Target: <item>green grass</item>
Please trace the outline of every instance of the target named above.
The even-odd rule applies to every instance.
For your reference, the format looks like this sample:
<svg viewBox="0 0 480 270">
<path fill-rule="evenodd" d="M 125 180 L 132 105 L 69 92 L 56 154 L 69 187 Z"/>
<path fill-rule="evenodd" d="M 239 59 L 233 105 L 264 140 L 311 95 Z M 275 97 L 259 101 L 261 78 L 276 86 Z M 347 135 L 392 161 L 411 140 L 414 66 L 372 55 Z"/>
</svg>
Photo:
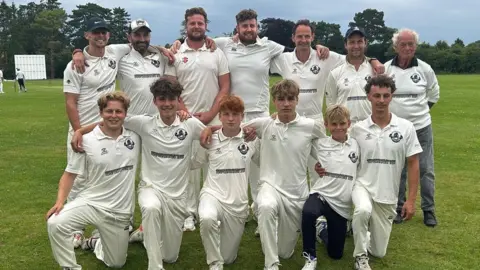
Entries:
<svg viewBox="0 0 480 270">
<path fill-rule="evenodd" d="M 58 181 L 66 164 L 65 155 L 67 125 L 61 83 L 57 81 L 47 81 L 27 82 L 28 93 L 14 93 L 11 82 L 4 83 L 5 94 L 0 97 L 0 269 L 60 269 L 52 257 L 43 215 L 55 202 Z M 423 226 L 421 209 L 417 205 L 417 214 L 411 222 L 394 226 L 387 255 L 384 259 L 372 259 L 371 266 L 375 269 L 475 269 L 480 265 L 479 231 L 480 225 L 480 206 L 478 202 L 480 187 L 478 181 L 480 158 L 480 130 L 478 104 L 480 97 L 480 76 L 468 76 L 447 75 L 439 77 L 441 88 L 441 100 L 432 110 L 434 125 L 436 173 L 436 202 L 439 225 L 433 229 Z M 264 260 L 259 239 L 254 237 L 255 222 L 251 221 L 246 226 L 237 261 L 224 269 L 262 269 Z M 174 264 L 165 264 L 166 269 L 208 269 L 198 229 L 192 233 L 185 233 L 178 262 Z M 352 269 L 353 238 L 348 238 L 345 247 L 345 257 L 339 261 L 329 259 L 324 248 L 318 245 L 319 269 Z M 129 247 L 128 259 L 124 269 L 147 269 L 147 255 L 142 245 L 134 244 Z M 91 252 L 76 251 L 78 262 L 86 269 L 107 269 Z M 281 261 L 282 269 L 301 269 L 304 261 L 301 255 L 301 239 L 292 259 Z M 136 224 L 140 222 L 139 211 L 136 211 Z"/>
</svg>

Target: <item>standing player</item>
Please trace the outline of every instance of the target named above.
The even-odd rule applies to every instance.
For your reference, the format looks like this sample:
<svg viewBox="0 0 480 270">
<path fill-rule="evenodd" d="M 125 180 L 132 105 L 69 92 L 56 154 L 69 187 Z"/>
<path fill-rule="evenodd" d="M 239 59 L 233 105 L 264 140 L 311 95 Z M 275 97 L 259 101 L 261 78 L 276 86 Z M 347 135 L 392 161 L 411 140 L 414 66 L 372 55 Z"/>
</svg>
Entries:
<svg viewBox="0 0 480 270">
<path fill-rule="evenodd" d="M 200 232 L 207 257 L 207 262 L 212 270 L 222 270 L 224 264 L 232 263 L 236 259 L 239 246 L 243 233 L 245 223 L 249 213 L 248 202 L 248 173 L 252 159 L 258 158 L 259 147 L 258 140 L 249 143 L 244 140 L 244 134 L 240 127 L 244 116 L 244 103 L 238 96 L 224 96 L 220 103 L 219 118 L 223 125 L 221 130 L 214 132 L 212 136 L 212 141 L 207 151 L 201 152 L 194 162 L 198 164 L 208 163 L 208 169 L 206 173 L 206 179 L 200 194 L 199 204 Z"/>
<path fill-rule="evenodd" d="M 17 68 L 16 71 L 16 79 L 19 85 L 19 91 L 27 92 L 27 90 L 25 86 L 25 77 L 24 73 L 19 69 L 21 68 Z"/>
<path fill-rule="evenodd" d="M 316 221 L 319 216 L 325 216 L 328 226 L 320 231 L 320 238 L 325 245 L 329 256 L 337 260 L 342 259 L 347 228 L 347 221 L 351 215 L 352 202 L 351 195 L 353 184 L 356 178 L 360 152 L 356 140 L 346 134 L 350 126 L 350 118 L 348 110 L 343 105 L 334 105 L 327 108 L 325 115 L 325 125 L 332 135 L 327 138 L 320 139 L 313 144 L 312 153 L 327 173 L 322 178 L 318 177 L 310 191 L 310 195 L 303 207 L 302 218 L 303 255 L 307 259 L 303 270 L 312 270 L 316 269 Z"/>
<path fill-rule="evenodd" d="M 355 184 L 352 193 L 352 198 L 354 209 L 352 224 L 355 248 L 354 252 L 355 262 L 355 269 L 369 270 L 368 254 L 381 258 L 385 256 L 391 231 L 393 219 L 395 218 L 401 172 L 407 161 L 409 194 L 408 199 L 402 209 L 402 215 L 406 221 L 411 219 L 415 212 L 415 207 L 419 178 L 419 154 L 422 150 L 412 123 L 390 112 L 389 105 L 396 88 L 393 80 L 384 74 L 371 78 L 365 88 L 367 95 L 372 107 L 372 114 L 366 119 L 356 124 L 351 131 L 351 136 L 358 142 L 361 154 L 360 165 Z"/>
<path fill-rule="evenodd" d="M 138 135 L 122 126 L 129 106 L 129 100 L 124 94 L 116 92 L 103 95 L 97 102 L 101 117 L 104 121 L 103 126 L 96 126 L 92 132 L 83 137 L 83 145 L 84 153 L 73 153 L 70 158 L 66 169 L 60 180 L 56 204 L 47 212 L 48 233 L 54 257 L 58 264 L 64 269 L 82 269 L 77 263 L 73 244 L 71 238 L 74 231 L 82 230 L 88 224 L 94 225 L 99 231 L 84 243 L 87 248 L 93 249 L 98 259 L 104 261 L 107 266 L 118 268 L 124 266 L 127 256 L 129 231 L 128 227 L 134 201 L 135 172 L 137 167 L 140 141 Z M 84 187 L 73 200 L 68 201 L 64 208 L 64 203 L 76 179 L 75 175 L 85 175 L 88 180 L 84 183 Z"/>
<path fill-rule="evenodd" d="M 357 27 L 353 27 L 346 32 L 345 39 L 345 47 L 347 51 L 346 62 L 330 72 L 325 86 L 326 102 L 327 106 L 338 104 L 346 106 L 350 113 L 352 125 L 359 121 L 366 119 L 371 113 L 371 106 L 364 89 L 367 82 L 374 74 L 372 67 L 368 62 L 365 53 L 367 42 L 365 32 Z"/>
<path fill-rule="evenodd" d="M 4 93 L 3 88 L 3 80 L 4 80 L 3 76 L 3 72 L 0 68 L 0 94 L 3 94 Z"/>
<path fill-rule="evenodd" d="M 192 8 L 185 11 L 185 16 L 187 39 L 175 55 L 175 63 L 171 66 L 167 66 L 165 74 L 177 78 L 180 83 L 184 88 L 181 98 L 184 104 L 179 108 L 190 113 L 201 121 L 206 125 L 218 123 L 219 100 L 230 92 L 230 76 L 227 61 L 223 52 L 219 50 L 212 52 L 206 48 L 205 41 L 205 34 L 207 26 L 207 14 L 203 8 Z M 188 192 L 188 208 L 190 215 L 185 221 L 184 228 L 187 232 L 195 230 L 195 217 L 198 217 L 197 211 L 201 180 L 201 169 L 190 171 L 190 183 L 187 188 Z M 202 151 L 198 142 L 193 144 L 194 154 L 199 150 Z"/>
</svg>

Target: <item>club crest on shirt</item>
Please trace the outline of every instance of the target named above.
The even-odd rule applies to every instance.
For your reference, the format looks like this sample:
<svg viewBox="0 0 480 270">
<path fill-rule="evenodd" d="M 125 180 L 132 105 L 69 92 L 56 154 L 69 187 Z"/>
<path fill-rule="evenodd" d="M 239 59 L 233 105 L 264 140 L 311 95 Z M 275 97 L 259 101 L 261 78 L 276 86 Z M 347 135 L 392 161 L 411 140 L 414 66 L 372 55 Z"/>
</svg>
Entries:
<svg viewBox="0 0 480 270">
<path fill-rule="evenodd" d="M 356 163 L 358 160 L 358 156 L 356 152 L 352 151 L 348 156 L 352 162 L 352 163 Z"/>
<path fill-rule="evenodd" d="M 270 140 L 272 141 L 276 141 L 277 139 L 275 134 L 272 134 Z"/>
<path fill-rule="evenodd" d="M 113 69 L 117 68 L 116 67 L 116 61 L 112 59 L 110 59 L 108 63 L 108 66 Z"/>
<path fill-rule="evenodd" d="M 71 82 L 68 78 L 66 81 L 67 84 L 70 84 Z"/>
<path fill-rule="evenodd" d="M 372 138 L 372 136 L 369 132 L 366 136 L 365 140 L 371 140 Z"/>
<path fill-rule="evenodd" d="M 94 76 L 98 76 L 99 74 L 99 72 L 96 68 L 94 71 Z"/>
<path fill-rule="evenodd" d="M 292 72 L 292 74 L 297 74 L 297 69 L 295 67 Z"/>
<path fill-rule="evenodd" d="M 188 57 L 183 57 L 182 60 L 183 63 L 187 63 L 188 61 Z"/>
<path fill-rule="evenodd" d="M 348 86 L 349 81 L 348 78 L 345 78 L 343 83 L 344 83 L 345 86 Z"/>
<path fill-rule="evenodd" d="M 187 136 L 188 134 L 186 130 L 181 128 L 179 129 L 175 132 L 175 136 L 180 140 L 184 140 Z"/>
<path fill-rule="evenodd" d="M 151 64 L 158 68 L 160 65 L 160 61 L 153 59 L 151 60 Z"/>
<path fill-rule="evenodd" d="M 130 150 L 132 150 L 133 149 L 135 144 L 134 141 L 129 138 L 127 138 L 124 143 L 124 146 Z"/>
<path fill-rule="evenodd" d="M 138 62 L 134 62 L 133 65 L 134 67 L 138 67 L 139 65 L 139 63 Z"/>
<path fill-rule="evenodd" d="M 365 78 L 366 81 L 370 80 L 371 78 L 370 74 L 369 76 L 368 74 Z"/>
<path fill-rule="evenodd" d="M 241 143 L 237 148 L 242 155 L 244 155 L 248 153 L 249 149 L 248 145 L 245 143 Z"/>
<path fill-rule="evenodd" d="M 221 148 L 216 148 L 216 152 L 214 153 L 218 154 L 221 154 Z"/>
<path fill-rule="evenodd" d="M 400 132 L 396 131 L 392 132 L 389 136 L 393 142 L 397 143 L 401 141 L 403 138 L 403 137 Z"/>
<path fill-rule="evenodd" d="M 101 151 L 101 155 L 109 154 L 108 153 L 108 152 L 106 148 L 102 148 Z"/>
<path fill-rule="evenodd" d="M 410 77 L 411 79 L 414 83 L 418 83 L 421 79 L 419 75 L 419 74 L 416 73 L 414 74 Z"/>
<path fill-rule="evenodd" d="M 318 65 L 313 65 L 310 69 L 311 72 L 316 75 L 317 74 L 319 73 L 321 69 L 320 68 Z"/>
</svg>

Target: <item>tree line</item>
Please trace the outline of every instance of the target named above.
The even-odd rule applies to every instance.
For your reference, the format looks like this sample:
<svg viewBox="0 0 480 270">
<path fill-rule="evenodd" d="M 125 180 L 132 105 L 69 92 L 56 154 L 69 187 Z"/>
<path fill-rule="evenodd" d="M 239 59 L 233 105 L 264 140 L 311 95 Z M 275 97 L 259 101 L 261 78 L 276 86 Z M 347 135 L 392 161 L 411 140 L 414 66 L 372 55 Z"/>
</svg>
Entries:
<svg viewBox="0 0 480 270">
<path fill-rule="evenodd" d="M 38 3 L 32 2 L 22 5 L 8 4 L 4 0 L 0 1 L 0 66 L 3 70 L 5 78 L 14 78 L 14 54 L 44 54 L 46 58 L 47 74 L 48 78 L 58 78 L 63 76 L 63 70 L 71 58 L 71 53 L 74 48 L 82 48 L 87 45 L 84 35 L 86 22 L 90 17 L 97 16 L 105 19 L 111 27 L 111 34 L 110 43 L 127 43 L 126 34 L 131 15 L 122 7 L 106 8 L 93 3 L 79 5 L 69 14 L 62 8 L 59 0 L 42 0 Z M 467 45 L 459 38 L 453 44 L 449 44 L 444 41 L 439 41 L 433 45 L 425 42 L 418 45 L 417 56 L 430 64 L 437 73 L 480 73 L 480 40 Z M 348 26 L 358 26 L 365 29 L 369 43 L 367 54 L 384 62 L 390 59 L 394 54 L 391 44 L 391 38 L 396 29 L 385 26 L 384 13 L 375 9 L 367 9 L 355 14 Z M 295 22 L 278 18 L 267 18 L 259 21 L 259 34 L 288 47 L 294 46 L 291 40 L 292 30 Z M 340 25 L 322 21 L 314 22 L 315 32 L 315 42 L 328 46 L 331 50 L 340 53 L 344 53 L 344 39 L 340 29 Z M 184 21 L 179 34 L 184 35 Z M 234 35 L 233 31 L 223 35 Z"/>
</svg>

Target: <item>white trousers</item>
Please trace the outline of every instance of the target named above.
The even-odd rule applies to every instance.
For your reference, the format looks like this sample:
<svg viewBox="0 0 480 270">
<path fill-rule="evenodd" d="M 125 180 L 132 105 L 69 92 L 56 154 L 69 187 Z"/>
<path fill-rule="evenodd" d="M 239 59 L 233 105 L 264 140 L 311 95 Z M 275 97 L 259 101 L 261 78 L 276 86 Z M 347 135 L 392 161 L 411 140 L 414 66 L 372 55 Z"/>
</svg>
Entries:
<svg viewBox="0 0 480 270">
<path fill-rule="evenodd" d="M 198 220 L 198 212 L 199 196 L 201 188 L 202 180 L 202 168 L 205 174 L 206 173 L 207 163 L 200 168 L 189 171 L 189 182 L 186 189 L 187 191 L 187 208 L 189 215 L 187 216 L 195 216 Z M 206 151 L 202 146 L 201 148 L 199 141 L 193 141 L 192 146 L 192 159 L 194 159 L 199 151 Z"/>
<path fill-rule="evenodd" d="M 80 191 L 84 189 L 86 180 L 84 176 L 80 174 L 76 176 L 70 192 L 67 197 L 67 202 L 73 201 L 76 197 Z M 70 143 L 73 136 L 73 130 L 71 133 L 69 130 L 67 137 L 67 163 L 71 160 L 74 153 Z"/>
<path fill-rule="evenodd" d="M 1 93 L 5 92 L 3 90 L 3 82 L 0 82 L 0 93 Z"/>
<path fill-rule="evenodd" d="M 88 205 L 84 200 L 79 199 L 68 202 L 58 215 L 52 215 L 48 220 L 47 224 L 48 234 L 54 258 L 61 267 L 75 270 L 82 269 L 77 263 L 73 245 L 73 232 L 83 229 L 90 224 L 95 226 L 98 230 L 100 234 L 100 238 L 97 242 L 94 251 L 96 257 L 110 267 L 120 268 L 125 264 L 127 257 L 129 234 L 128 228 L 129 226 L 130 215 L 121 214 L 117 214 Z"/>
<path fill-rule="evenodd" d="M 361 185 L 358 184 L 354 186 L 352 193 L 352 199 L 354 206 L 352 225 L 355 247 L 353 256 L 355 257 L 363 254 L 368 255 L 367 251 L 372 255 L 376 257 L 381 258 L 385 256 L 392 227 L 393 220 L 396 215 L 396 204 L 384 204 L 373 201 L 369 192 Z"/>
<path fill-rule="evenodd" d="M 295 246 L 297 242 L 301 227 L 301 218 L 302 210 L 305 200 L 294 201 L 287 198 L 282 195 L 273 187 L 266 183 L 262 183 L 260 187 L 256 202 L 258 211 L 257 215 L 258 219 L 258 225 L 263 252 L 265 256 L 265 267 L 267 268 L 279 262 L 279 256 L 282 258 L 289 258 L 293 255 Z"/>
<path fill-rule="evenodd" d="M 183 232 L 183 224 L 185 219 L 188 215 L 186 208 L 186 201 L 184 198 L 180 199 L 173 199 L 161 192 L 151 187 L 140 187 L 138 193 L 138 200 L 142 216 L 142 223 L 144 235 L 144 245 L 146 249 L 148 258 L 148 270 L 158 270 L 163 269 L 163 261 L 172 263 L 177 260 L 182 240 Z"/>
<path fill-rule="evenodd" d="M 226 211 L 221 202 L 220 202 L 213 196 L 207 193 L 203 193 L 200 198 L 199 208 L 200 226 L 200 233 L 207 259 L 207 264 L 209 265 L 213 263 L 229 264 L 234 262 L 237 256 L 238 250 L 243 233 L 246 219 L 238 217 Z"/>
</svg>

